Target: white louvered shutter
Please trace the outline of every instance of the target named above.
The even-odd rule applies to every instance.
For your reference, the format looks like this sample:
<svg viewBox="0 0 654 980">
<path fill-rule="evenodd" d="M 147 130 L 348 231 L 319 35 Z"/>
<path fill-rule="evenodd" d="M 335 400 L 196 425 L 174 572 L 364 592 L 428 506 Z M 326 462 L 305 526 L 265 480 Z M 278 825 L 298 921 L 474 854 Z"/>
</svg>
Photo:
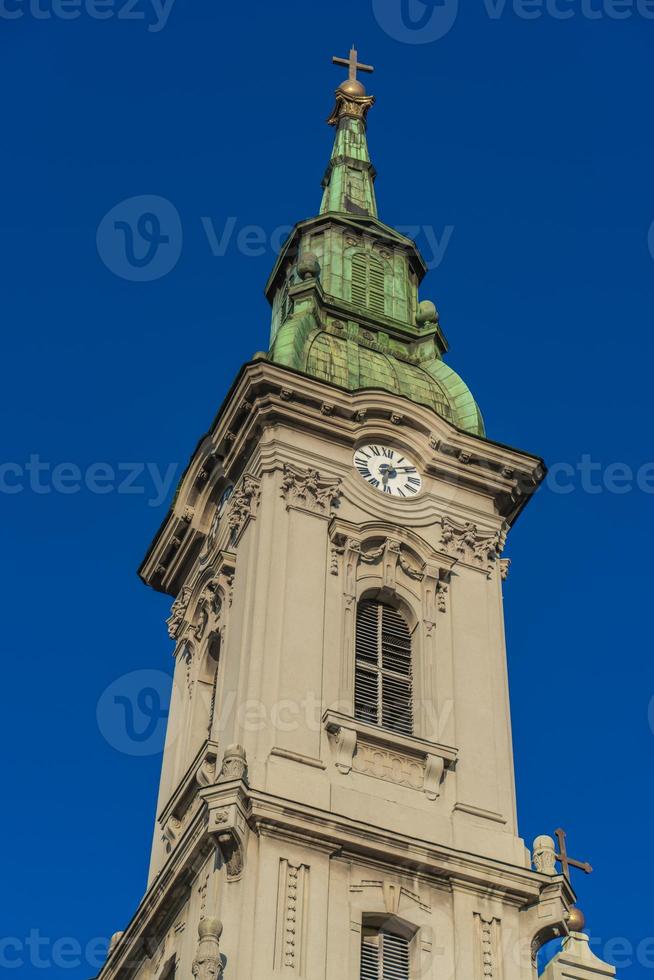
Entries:
<svg viewBox="0 0 654 980">
<path fill-rule="evenodd" d="M 365 600 L 359 604 L 357 612 L 356 635 L 355 701 L 355 718 L 407 735 L 413 735 L 412 651 L 411 636 L 407 622 L 395 609 L 373 600 Z"/>
<path fill-rule="evenodd" d="M 410 980 L 410 964 L 409 941 L 405 938 L 390 933 L 364 930 L 361 948 L 361 961 L 360 980 Z"/>
</svg>

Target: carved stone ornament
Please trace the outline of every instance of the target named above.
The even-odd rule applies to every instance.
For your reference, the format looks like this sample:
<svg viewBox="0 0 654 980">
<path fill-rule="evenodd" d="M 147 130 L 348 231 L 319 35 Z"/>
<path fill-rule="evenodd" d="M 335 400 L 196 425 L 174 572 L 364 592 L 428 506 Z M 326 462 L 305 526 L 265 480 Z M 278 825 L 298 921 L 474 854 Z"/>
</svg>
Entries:
<svg viewBox="0 0 654 980">
<path fill-rule="evenodd" d="M 293 507 L 324 516 L 329 516 L 332 507 L 336 505 L 342 494 L 340 479 L 322 479 L 318 470 L 304 469 L 288 464 L 284 464 L 281 493 L 287 503 L 287 507 Z"/>
<path fill-rule="evenodd" d="M 378 889 L 382 891 L 384 907 L 387 913 L 394 916 L 399 914 L 403 899 L 407 899 L 426 913 L 431 913 L 432 907 L 422 899 L 419 894 L 402 885 L 387 881 L 369 880 L 364 880 L 359 883 L 350 886 L 350 893 L 363 893 L 370 889 Z"/>
<path fill-rule="evenodd" d="M 241 745 L 232 745 L 227 748 L 224 756 L 220 776 L 220 781 L 237 780 L 241 780 L 247 783 L 247 760 L 245 751 Z"/>
<path fill-rule="evenodd" d="M 475 922 L 477 937 L 477 974 L 478 980 L 499 980 L 502 974 L 500 959 L 501 955 L 500 936 L 500 920 L 475 913 Z"/>
<path fill-rule="evenodd" d="M 207 748 L 203 758 L 196 772 L 196 781 L 199 786 L 203 788 L 214 784 L 216 780 L 217 764 L 215 749 Z"/>
<path fill-rule="evenodd" d="M 294 864 L 282 858 L 279 870 L 276 949 L 275 963 L 276 969 L 285 971 L 298 971 L 300 976 L 304 975 L 303 962 L 305 958 L 305 948 L 307 940 L 307 919 L 308 887 L 310 870 L 308 866 Z"/>
<path fill-rule="evenodd" d="M 442 520 L 441 545 L 444 552 L 462 561 L 480 568 L 489 574 L 499 560 L 505 545 L 508 528 L 506 524 L 499 532 L 481 532 L 475 524 L 471 522 L 460 524 L 445 516 Z"/>
<path fill-rule="evenodd" d="M 209 833 L 214 837 L 222 857 L 228 881 L 236 881 L 242 876 L 245 865 L 245 857 L 249 830 L 246 820 L 237 805 L 230 805 L 211 810 L 209 818 Z"/>
<path fill-rule="evenodd" d="M 223 962 L 220 950 L 220 940 L 223 929 L 222 923 L 216 917 L 206 917 L 200 920 L 198 928 L 199 941 L 195 957 L 192 966 L 192 975 L 200 980 L 220 980 L 223 976 Z"/>
<path fill-rule="evenodd" d="M 511 559 L 500 559 L 500 567 L 502 580 L 505 581 L 509 578 L 511 563 Z"/>
<path fill-rule="evenodd" d="M 124 931 L 118 931 L 112 935 L 109 945 L 108 952 L 108 957 L 111 956 L 118 945 L 124 934 Z"/>
<path fill-rule="evenodd" d="M 535 839 L 533 846 L 533 862 L 535 869 L 539 872 L 549 876 L 553 876 L 557 874 L 556 863 L 556 847 L 553 838 L 543 835 Z"/>
<path fill-rule="evenodd" d="M 188 587 L 183 587 L 177 598 L 174 602 L 171 609 L 171 616 L 166 622 L 168 629 L 168 634 L 171 639 L 177 639 L 184 623 L 191 595 L 191 589 Z"/>
<path fill-rule="evenodd" d="M 207 631 L 208 624 L 220 616 L 222 605 L 222 600 L 219 591 L 218 581 L 214 579 L 206 584 L 198 601 L 195 612 L 195 617 L 197 620 L 194 630 L 196 639 L 201 640 Z"/>
<path fill-rule="evenodd" d="M 255 515 L 260 497 L 260 481 L 246 474 L 236 487 L 230 500 L 228 521 L 233 541 L 237 540 L 248 521 Z"/>
</svg>

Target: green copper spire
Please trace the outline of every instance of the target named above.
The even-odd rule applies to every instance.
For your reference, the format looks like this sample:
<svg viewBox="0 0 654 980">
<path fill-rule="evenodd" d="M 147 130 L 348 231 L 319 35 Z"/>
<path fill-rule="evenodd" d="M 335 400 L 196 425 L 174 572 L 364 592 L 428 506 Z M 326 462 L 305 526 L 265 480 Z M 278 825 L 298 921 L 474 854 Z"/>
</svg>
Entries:
<svg viewBox="0 0 654 980">
<path fill-rule="evenodd" d="M 323 180 L 324 193 L 320 213 L 342 213 L 373 217 L 378 217 L 374 188 L 375 172 L 370 159 L 366 135 L 366 116 L 375 101 L 373 96 L 368 96 L 364 87 L 357 77 L 357 71 L 374 72 L 374 67 L 358 63 L 357 50 L 353 46 L 348 60 L 334 57 L 333 63 L 348 66 L 349 78 L 337 90 L 335 107 L 328 121 L 337 130 L 331 159 Z"/>
<path fill-rule="evenodd" d="M 469 388 L 443 359 L 448 347 L 434 303 L 419 298 L 419 289 L 428 269 L 415 243 L 379 220 L 374 191 L 375 172 L 369 157 L 366 135 L 366 117 L 374 102 L 356 76 L 358 71 L 373 72 L 372 66 L 360 65 L 354 47 L 348 60 L 334 58 L 335 63 L 349 67 L 349 78 L 336 89 L 336 105 L 328 122 L 337 129 L 333 153 L 323 181 L 324 195 L 319 216 L 297 223 L 280 254 L 265 291 L 273 310 L 269 360 L 350 391 L 380 389 L 426 406 L 461 429 L 479 435 L 485 434 L 481 415 Z"/>
</svg>

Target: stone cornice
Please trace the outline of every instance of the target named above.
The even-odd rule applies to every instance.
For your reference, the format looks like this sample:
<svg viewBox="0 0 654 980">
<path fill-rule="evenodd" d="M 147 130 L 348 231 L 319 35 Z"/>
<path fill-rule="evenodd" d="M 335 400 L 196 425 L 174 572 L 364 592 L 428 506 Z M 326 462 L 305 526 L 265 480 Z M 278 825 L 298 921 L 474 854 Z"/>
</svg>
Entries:
<svg viewBox="0 0 654 980">
<path fill-rule="evenodd" d="M 139 571 L 145 582 L 176 597 L 193 561 L 198 557 L 211 525 L 222 486 L 239 481 L 263 432 L 270 426 L 286 424 L 353 448 L 358 437 L 408 439 L 418 448 L 425 471 L 433 477 L 493 498 L 497 509 L 496 530 L 504 519 L 509 526 L 517 517 L 546 473 L 541 459 L 460 430 L 436 414 L 433 410 L 382 390 L 364 390 L 353 393 L 262 359 L 245 365 L 207 435 L 200 442 L 180 482 L 175 499 Z"/>
<path fill-rule="evenodd" d="M 399 865 L 406 872 L 446 888 L 464 890 L 483 898 L 496 896 L 520 909 L 533 919 L 533 930 L 547 928 L 546 910 L 555 927 L 564 921 L 563 916 L 575 902 L 575 895 L 563 875 L 551 877 L 532 870 L 435 844 L 283 798 L 248 788 L 242 780 L 232 779 L 206 787 L 200 793 L 206 805 L 195 814 L 163 868 L 148 890 L 128 927 L 99 975 L 100 980 L 128 980 L 135 975 L 144 957 L 148 956 L 182 901 L 189 885 L 215 847 L 221 848 L 226 861 L 232 860 L 235 847 L 242 861 L 248 833 L 298 841 L 341 859 L 363 860 L 393 874 Z M 242 868 L 238 861 L 225 874 L 236 881 Z"/>
</svg>

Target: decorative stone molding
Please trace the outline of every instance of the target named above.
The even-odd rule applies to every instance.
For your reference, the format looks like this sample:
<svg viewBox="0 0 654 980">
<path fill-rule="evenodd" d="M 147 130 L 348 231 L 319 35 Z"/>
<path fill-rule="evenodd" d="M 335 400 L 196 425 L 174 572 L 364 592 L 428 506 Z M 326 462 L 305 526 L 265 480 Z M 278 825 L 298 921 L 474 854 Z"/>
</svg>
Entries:
<svg viewBox="0 0 654 980">
<path fill-rule="evenodd" d="M 511 559 L 500 559 L 500 567 L 501 577 L 504 582 L 508 579 L 512 562 Z"/>
<path fill-rule="evenodd" d="M 533 854 L 532 858 L 534 867 L 538 872 L 551 876 L 557 875 L 556 862 L 556 846 L 553 838 L 544 835 L 536 838 L 533 845 Z"/>
<path fill-rule="evenodd" d="M 171 616 L 166 622 L 168 629 L 168 634 L 171 639 L 177 639 L 183 627 L 192 592 L 191 588 L 184 586 L 180 592 L 177 598 L 173 603 L 171 610 Z"/>
<path fill-rule="evenodd" d="M 310 868 L 305 865 L 294 865 L 285 859 L 280 860 L 277 911 L 277 927 L 275 957 L 275 966 L 277 970 L 295 970 L 300 977 L 305 975 L 305 961 L 306 955 L 309 878 Z"/>
<path fill-rule="evenodd" d="M 501 962 L 501 947 L 500 932 L 501 924 L 499 919 L 475 913 L 476 951 L 477 976 L 478 980 L 500 980 L 502 975 Z"/>
<path fill-rule="evenodd" d="M 260 481 L 250 475 L 246 474 L 236 487 L 229 501 L 229 511 L 228 522 L 231 534 L 232 542 L 236 543 L 250 520 L 255 517 L 260 497 Z"/>
<path fill-rule="evenodd" d="M 499 532 L 480 532 L 476 524 L 470 522 L 458 523 L 445 516 L 442 520 L 441 546 L 446 554 L 456 557 L 458 560 L 479 568 L 489 575 L 499 559 L 505 546 L 508 529 L 506 523 Z"/>
<path fill-rule="evenodd" d="M 421 896 L 402 885 L 382 880 L 363 880 L 362 882 L 350 886 L 350 894 L 361 894 L 370 889 L 381 889 L 385 911 L 390 915 L 398 915 L 401 907 L 403 899 L 407 899 L 424 913 L 431 914 L 432 910 L 431 905 L 422 900 Z"/>
<path fill-rule="evenodd" d="M 199 940 L 195 958 L 192 965 L 192 974 L 199 980 L 220 980 L 223 975 L 223 962 L 220 950 L 220 940 L 223 930 L 222 922 L 214 917 L 206 917 L 200 920 L 198 927 Z"/>
<path fill-rule="evenodd" d="M 340 479 L 323 479 L 317 470 L 300 468 L 290 464 L 284 464 L 281 491 L 281 495 L 286 501 L 287 509 L 295 508 L 329 518 L 332 507 L 336 506 L 342 494 Z"/>
<path fill-rule="evenodd" d="M 204 918 L 206 914 L 207 899 L 210 879 L 211 876 L 208 870 L 204 875 L 197 889 L 198 896 L 200 904 L 200 919 Z"/>
<path fill-rule="evenodd" d="M 211 620 L 219 618 L 222 608 L 222 599 L 219 592 L 219 584 L 216 579 L 212 579 L 204 587 L 195 608 L 195 617 L 197 621 L 194 630 L 194 635 L 197 640 L 201 640 L 205 635 L 208 626 Z"/>
<path fill-rule="evenodd" d="M 166 852 L 168 855 L 178 846 L 191 822 L 202 805 L 198 796 L 188 798 L 181 803 L 179 808 L 170 814 L 163 823 L 162 836 Z"/>
<path fill-rule="evenodd" d="M 162 837 L 166 845 L 166 849 L 168 854 L 179 838 L 182 828 L 182 821 L 172 815 L 163 828 Z"/>
<path fill-rule="evenodd" d="M 335 751 L 335 764 L 339 771 L 346 775 L 353 771 L 422 792 L 431 800 L 435 800 L 441 795 L 441 785 L 447 770 L 455 768 L 458 753 L 456 749 L 411 736 L 405 736 L 366 723 L 334 711 L 327 710 L 322 718 L 325 728 L 332 737 Z"/>
<path fill-rule="evenodd" d="M 330 552 L 330 573 L 335 576 L 339 575 L 340 563 L 339 559 L 345 554 L 345 546 L 334 543 L 331 547 Z"/>
<path fill-rule="evenodd" d="M 200 763 L 195 773 L 196 784 L 202 788 L 212 785 L 216 782 L 217 764 L 217 757 L 214 743 L 208 743 L 203 755 Z"/>
</svg>

